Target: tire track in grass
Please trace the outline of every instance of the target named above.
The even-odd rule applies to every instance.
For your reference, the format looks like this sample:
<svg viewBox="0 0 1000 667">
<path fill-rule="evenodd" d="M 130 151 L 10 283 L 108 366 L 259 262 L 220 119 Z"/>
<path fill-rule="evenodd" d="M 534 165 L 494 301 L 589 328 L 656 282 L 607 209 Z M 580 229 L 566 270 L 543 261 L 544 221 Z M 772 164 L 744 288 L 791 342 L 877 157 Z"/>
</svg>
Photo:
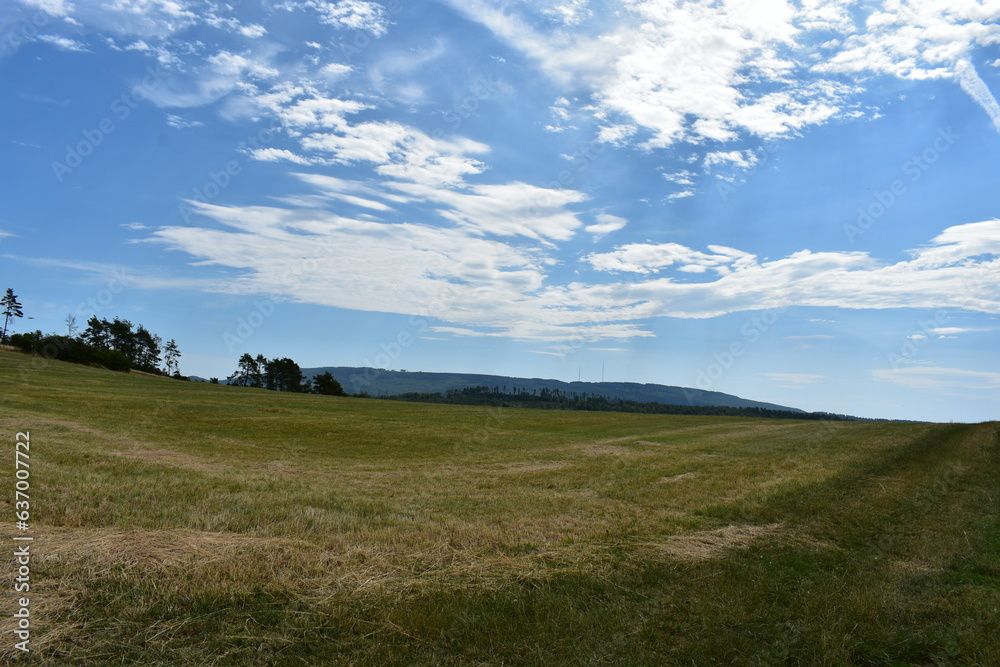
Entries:
<svg viewBox="0 0 1000 667">
<path fill-rule="evenodd" d="M 817 548 L 791 543 L 779 532 L 762 538 L 744 552 L 732 552 L 726 560 L 705 564 L 690 574 L 702 584 L 684 584 L 678 594 L 716 601 L 692 614 L 695 619 L 711 619 L 701 638 L 680 649 L 679 660 L 710 654 L 722 662 L 760 664 L 1000 664 L 999 559 L 991 551 L 999 541 L 996 517 L 1000 507 L 1000 423 L 939 426 L 836 478 L 776 496 L 760 508 L 734 508 L 755 523 L 779 521 L 796 533 L 836 547 Z M 742 615 L 739 609 L 754 609 L 754 616 Z"/>
</svg>

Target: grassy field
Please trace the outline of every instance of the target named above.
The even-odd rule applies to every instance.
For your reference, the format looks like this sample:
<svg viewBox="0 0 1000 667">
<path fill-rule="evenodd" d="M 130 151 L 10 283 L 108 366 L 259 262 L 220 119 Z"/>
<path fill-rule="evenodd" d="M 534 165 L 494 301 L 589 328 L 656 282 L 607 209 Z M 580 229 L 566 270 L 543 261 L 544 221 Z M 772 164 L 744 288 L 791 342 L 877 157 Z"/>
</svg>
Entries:
<svg viewBox="0 0 1000 667">
<path fill-rule="evenodd" d="M 360 665 L 716 665 L 1000 665 L 1000 425 L 839 423 L 491 409 L 285 394 L 102 371 L 0 351 L 0 441 L 6 442 L 3 500 L 11 538 L 14 534 L 14 441 L 17 431 L 31 431 L 32 560 L 31 566 L 32 662 L 53 664 Z M 13 541 L 7 540 L 3 589 L 2 661 L 23 659 L 13 648 Z"/>
</svg>

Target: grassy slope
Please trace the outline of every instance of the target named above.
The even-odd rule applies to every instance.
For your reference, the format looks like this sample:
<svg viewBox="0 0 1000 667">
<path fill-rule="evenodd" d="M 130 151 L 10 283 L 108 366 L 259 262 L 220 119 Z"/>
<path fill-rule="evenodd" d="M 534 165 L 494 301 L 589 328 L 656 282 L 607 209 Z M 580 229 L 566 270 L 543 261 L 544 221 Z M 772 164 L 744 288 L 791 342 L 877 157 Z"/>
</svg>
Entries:
<svg viewBox="0 0 1000 667">
<path fill-rule="evenodd" d="M 31 430 L 34 535 L 33 596 L 35 657 L 54 663 L 123 664 L 980 664 L 1000 664 L 1000 426 L 984 425 L 866 424 L 506 410 L 294 395 L 118 374 L 0 352 L 0 430 L 12 472 L 14 433 Z M 10 656 L 9 613 L 3 613 L 1 655 Z M 3 599 L 13 599 L 9 578 Z"/>
</svg>

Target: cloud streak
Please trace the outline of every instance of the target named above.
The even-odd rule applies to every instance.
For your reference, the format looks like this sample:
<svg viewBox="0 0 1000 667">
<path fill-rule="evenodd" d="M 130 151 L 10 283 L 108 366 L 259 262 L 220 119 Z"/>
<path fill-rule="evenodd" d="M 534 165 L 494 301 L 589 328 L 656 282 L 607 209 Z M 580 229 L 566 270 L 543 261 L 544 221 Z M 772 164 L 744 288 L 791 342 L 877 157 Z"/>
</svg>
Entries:
<svg viewBox="0 0 1000 667">
<path fill-rule="evenodd" d="M 632 140 L 647 148 L 664 148 L 679 143 L 758 141 L 788 136 L 843 116 L 857 114 L 858 75 L 876 74 L 916 80 L 957 78 L 962 87 L 998 124 L 1000 112 L 993 96 L 967 60 L 973 49 L 1000 43 L 1000 8 L 989 2 L 934 0 L 887 0 L 862 7 L 847 0 L 811 0 L 800 3 L 772 0 L 750 3 L 737 0 L 703 3 L 670 0 L 638 0 L 627 3 L 604 25 L 553 24 L 530 19 L 537 9 L 533 3 L 511 2 L 504 11 L 482 2 L 455 2 L 455 7 L 537 62 L 564 91 L 585 91 L 589 94 L 581 108 L 590 111 L 600 124 L 601 139 L 618 143 Z M 739 163 L 733 151 L 715 151 L 704 167 L 724 155 Z M 558 110 L 568 116 L 566 104 Z"/>
<path fill-rule="evenodd" d="M 499 336 L 525 340 L 558 341 L 580 336 L 592 341 L 650 335 L 643 323 L 653 317 L 708 318 L 734 312 L 794 306 L 864 309 L 917 308 L 953 308 L 1000 314 L 1000 220 L 948 227 L 904 262 L 884 263 L 864 252 L 797 252 L 768 262 L 730 246 L 710 245 L 703 252 L 677 243 L 631 244 L 581 257 L 576 268 L 591 281 L 562 282 L 554 277 L 561 244 L 571 242 L 580 232 L 603 233 L 623 227 L 625 219 L 597 212 L 598 226 L 585 226 L 569 207 L 586 203 L 584 194 L 570 190 L 548 190 L 519 183 L 438 188 L 411 181 L 364 182 L 303 173 L 299 176 L 316 194 L 287 197 L 293 207 L 221 206 L 189 202 L 198 213 L 222 226 L 161 227 L 151 239 L 192 256 L 199 265 L 228 267 L 242 272 L 224 291 L 279 294 L 295 301 L 369 311 L 432 315 L 442 321 L 438 333 Z M 324 208 L 332 202 L 388 217 L 389 221 L 333 213 Z M 413 211 L 426 210 L 423 220 L 400 220 L 399 207 Z M 309 270 L 297 274 L 288 268 L 307 265 Z"/>
</svg>

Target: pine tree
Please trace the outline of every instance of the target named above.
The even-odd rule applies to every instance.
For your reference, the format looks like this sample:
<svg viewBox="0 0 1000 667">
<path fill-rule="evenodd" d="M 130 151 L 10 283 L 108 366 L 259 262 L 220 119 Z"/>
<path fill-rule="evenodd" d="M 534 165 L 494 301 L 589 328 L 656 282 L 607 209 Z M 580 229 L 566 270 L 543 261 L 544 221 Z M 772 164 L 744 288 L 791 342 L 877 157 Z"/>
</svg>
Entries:
<svg viewBox="0 0 1000 667">
<path fill-rule="evenodd" d="M 22 305 L 17 300 L 12 288 L 7 288 L 5 296 L 0 301 L 0 305 L 5 309 L 2 311 L 5 318 L 3 331 L 0 335 L 0 341 L 6 341 L 7 337 L 8 323 L 12 317 L 23 317 Z"/>
<path fill-rule="evenodd" d="M 171 339 L 164 347 L 163 354 L 166 367 L 167 373 L 171 375 L 179 375 L 178 359 L 180 358 L 181 354 L 175 340 Z"/>
<path fill-rule="evenodd" d="M 337 396 L 344 396 L 345 394 L 342 386 L 330 372 L 324 372 L 313 377 L 313 391 L 318 394 Z"/>
</svg>

